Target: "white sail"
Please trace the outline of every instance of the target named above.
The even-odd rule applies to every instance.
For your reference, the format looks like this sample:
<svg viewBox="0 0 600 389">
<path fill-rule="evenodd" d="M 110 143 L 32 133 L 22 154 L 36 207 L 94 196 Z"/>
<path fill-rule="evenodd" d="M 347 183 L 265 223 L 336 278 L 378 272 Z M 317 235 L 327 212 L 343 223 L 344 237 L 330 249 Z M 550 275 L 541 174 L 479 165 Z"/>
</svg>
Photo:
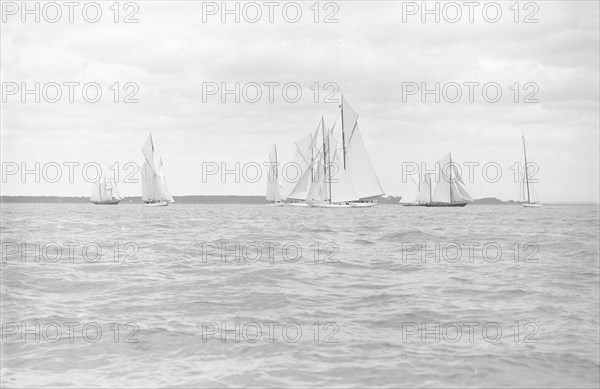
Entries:
<svg viewBox="0 0 600 389">
<path fill-rule="evenodd" d="M 355 190 L 354 183 L 350 175 L 348 170 L 344 170 L 342 161 L 343 155 L 342 153 L 334 153 L 333 150 L 336 150 L 337 142 L 333 134 L 328 134 L 329 141 L 328 143 L 330 152 L 333 156 L 329 160 L 330 166 L 327 168 L 332 170 L 331 171 L 325 184 L 331 190 L 329 198 L 330 198 L 332 203 L 358 201 L 359 197 Z M 329 186 L 328 180 L 331 180 L 331 185 Z"/>
<path fill-rule="evenodd" d="M 118 191 L 116 187 L 116 183 L 113 180 L 113 178 L 108 179 L 104 178 L 103 183 L 104 181 L 105 191 L 105 200 L 121 200 Z"/>
<path fill-rule="evenodd" d="M 107 179 L 105 176 L 92 184 L 92 193 L 89 201 L 96 203 L 102 203 L 113 202 L 116 200 L 123 200 L 113 179 L 114 178 Z"/>
<path fill-rule="evenodd" d="M 307 196 L 306 200 L 309 202 L 313 201 L 322 202 L 328 201 L 328 195 L 327 191 L 324 187 L 325 180 L 326 180 L 325 176 L 326 174 L 324 165 L 322 160 L 322 153 L 318 153 L 316 162 L 313 171 L 314 179 L 310 183 L 310 187 Z"/>
<path fill-rule="evenodd" d="M 452 161 L 450 153 L 438 161 L 438 179 L 433 196 L 433 201 L 440 203 L 452 203 L 468 201 L 473 201 L 473 200 L 464 187 L 464 183 L 455 165 Z"/>
<path fill-rule="evenodd" d="M 292 165 L 294 166 L 287 169 L 287 174 L 292 174 L 291 172 L 295 171 L 297 177 L 283 177 L 282 192 L 282 200 L 290 199 L 297 200 L 305 200 L 310 186 L 310 181 L 313 177 L 312 170 L 312 166 L 314 159 L 314 155 L 317 151 L 313 147 L 313 137 L 311 133 L 296 142 L 295 141 L 296 149 Z M 309 171 L 308 175 L 305 174 Z"/>
<path fill-rule="evenodd" d="M 539 203 L 539 198 L 534 183 L 536 180 L 530 177 L 527 181 L 527 175 L 524 168 L 523 168 L 521 173 L 520 191 L 519 201 L 527 203 Z"/>
<path fill-rule="evenodd" d="M 267 175 L 267 190 L 266 199 L 269 201 L 277 202 L 281 201 L 280 191 L 280 187 L 278 171 L 277 160 L 277 154 L 276 145 L 274 145 L 269 155 L 269 161 L 270 161 L 268 174 Z"/>
<path fill-rule="evenodd" d="M 97 181 L 92 184 L 92 191 L 90 199 L 90 201 L 94 202 L 98 202 L 102 201 L 101 198 L 101 189 L 100 180 Z"/>
<path fill-rule="evenodd" d="M 324 135 L 324 140 L 322 150 L 317 154 L 316 165 L 314 171 L 315 179 L 312 183 L 307 198 L 308 201 L 333 203 L 343 203 L 355 201 L 359 199 L 352 184 L 351 178 L 347 171 L 343 169 L 342 153 L 336 152 L 338 142 L 330 131 L 323 131 Z"/>
<path fill-rule="evenodd" d="M 122 200 L 124 199 L 120 193 L 118 189 L 116 182 L 112 181 L 111 180 L 112 192 L 113 196 L 115 199 Z"/>
<path fill-rule="evenodd" d="M 357 122 L 359 115 L 348 103 L 342 95 L 341 114 L 341 118 L 336 119 L 332 132 L 339 134 L 343 143 L 340 148 L 343 156 L 340 159 L 342 168 L 346 169 L 350 176 L 354 189 L 360 200 L 370 199 L 384 194 L 383 190 L 373 167 Z"/>
<path fill-rule="evenodd" d="M 167 200 L 166 195 L 164 189 L 164 185 L 162 180 L 160 176 L 155 174 L 147 160 L 143 166 L 141 171 L 142 175 L 142 194 L 143 200 L 148 201 L 158 201 Z"/>
<path fill-rule="evenodd" d="M 152 170 L 152 171 L 156 173 L 157 171 L 155 164 L 154 155 L 154 147 L 153 142 L 152 135 L 150 134 L 145 143 L 142 149 L 142 152 L 146 160 L 150 166 Z"/>
<path fill-rule="evenodd" d="M 162 201 L 175 202 L 166 187 L 163 173 L 162 160 L 161 158 L 158 167 L 155 162 L 154 147 L 151 134 L 142 148 L 142 152 L 145 156 L 145 160 L 141 170 L 142 184 L 142 197 L 144 201 Z"/>
<path fill-rule="evenodd" d="M 522 170 L 520 176 L 520 201 L 524 203 L 535 204 L 539 204 L 539 199 L 534 183 L 538 181 L 532 177 L 531 167 L 528 166 L 524 133 L 522 137 L 523 143 L 523 152 L 522 156 L 523 158 L 522 162 L 524 161 Z"/>
<path fill-rule="evenodd" d="M 165 198 L 168 202 L 173 203 L 175 202 L 171 194 L 170 193 L 166 184 L 166 180 L 164 175 L 162 158 L 160 158 L 159 163 L 159 175 L 162 182 L 163 190 L 165 197 Z"/>
<path fill-rule="evenodd" d="M 432 201 L 431 174 L 425 174 L 423 180 L 420 185 L 420 189 L 417 197 L 416 198 L 416 202 L 423 203 L 428 203 Z"/>
<path fill-rule="evenodd" d="M 458 179 L 452 184 L 453 186 L 453 196 L 456 200 L 454 201 L 459 201 L 474 202 L 473 198 L 469 195 L 464 186 L 464 183 L 460 175 L 457 175 Z"/>
<path fill-rule="evenodd" d="M 143 164 L 141 170 L 142 195 L 143 201 L 149 201 L 154 199 L 154 184 L 153 182 L 154 178 L 154 174 L 150 165 L 147 160 Z"/>
<path fill-rule="evenodd" d="M 346 165 L 352 180 L 356 192 L 360 199 L 366 199 L 383 195 L 384 192 L 379 181 L 371 162 L 358 126 L 356 126 L 348 141 L 346 149 Z"/>
<path fill-rule="evenodd" d="M 342 95 L 341 113 L 343 129 L 346 135 L 350 134 L 354 131 L 359 115 L 349 104 Z M 349 145 L 350 143 L 346 138 L 346 144 Z"/>
<path fill-rule="evenodd" d="M 285 199 L 295 200 L 299 200 L 301 201 L 306 200 L 311 186 L 312 180 L 314 180 L 314 166 L 310 166 L 312 167 L 306 169 L 297 183 L 295 183 L 293 188 L 289 194 L 285 197 L 284 195 Z"/>
<path fill-rule="evenodd" d="M 403 194 L 401 198 L 400 203 L 405 204 L 411 204 L 416 203 L 419 201 L 417 199 L 419 195 L 419 187 L 412 176 L 410 176 L 410 179 L 408 183 L 408 187 L 404 194 Z"/>
</svg>

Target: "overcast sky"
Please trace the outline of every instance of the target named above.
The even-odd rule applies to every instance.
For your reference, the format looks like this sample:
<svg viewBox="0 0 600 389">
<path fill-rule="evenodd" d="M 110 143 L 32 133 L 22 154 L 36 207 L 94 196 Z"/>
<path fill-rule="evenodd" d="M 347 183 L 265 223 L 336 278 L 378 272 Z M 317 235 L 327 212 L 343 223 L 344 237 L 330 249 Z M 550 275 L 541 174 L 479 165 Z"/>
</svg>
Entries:
<svg viewBox="0 0 600 389">
<path fill-rule="evenodd" d="M 69 23 L 66 7 L 58 23 L 34 22 L 32 16 L 22 24 L 20 13 L 4 12 L 1 35 L 1 59 L 3 91 L 8 92 L 13 82 L 33 89 L 34 83 L 97 82 L 103 90 L 99 103 L 88 103 L 81 96 L 81 86 L 75 88 L 74 103 L 69 103 L 66 85 L 59 103 L 34 102 L 31 94 L 23 104 L 21 93 L 3 95 L 1 145 L 3 169 L 12 169 L 13 163 L 33 169 L 36 161 L 40 164 L 74 162 L 74 183 L 68 183 L 68 168 L 63 165 L 63 178 L 56 183 L 35 181 L 29 174 L 23 184 L 19 173 L 4 178 L 2 195 L 48 195 L 81 196 L 90 194 L 92 185 L 83 179 L 82 164 L 95 161 L 105 170 L 119 162 L 120 179 L 134 170 L 123 166 L 128 162 L 142 163 L 141 149 L 150 131 L 153 135 L 157 154 L 163 157 L 165 173 L 172 195 L 205 194 L 264 195 L 266 184 L 266 167 L 259 183 L 237 182 L 228 174 L 225 184 L 217 174 L 202 182 L 202 164 L 212 162 L 234 169 L 234 162 L 263 164 L 276 141 L 281 164 L 292 159 L 295 141 L 315 130 L 322 114 L 330 126 L 338 113 L 337 103 L 322 102 L 332 89 L 324 90 L 324 83 L 334 83 L 347 100 L 359 114 L 361 132 L 385 193 L 399 196 L 407 186 L 402 181 L 402 163 L 427 163 L 429 168 L 450 151 L 455 162 L 479 163 L 467 188 L 473 197 L 518 198 L 518 189 L 511 166 L 521 161 L 521 132 L 526 134 L 528 159 L 539 166 L 537 190 L 542 201 L 599 201 L 599 2 L 537 1 L 538 9 L 520 7 L 519 23 L 514 22 L 513 2 L 499 2 L 503 16 L 494 24 L 483 19 L 481 6 L 475 9 L 473 24 L 464 5 L 460 22 L 450 23 L 442 16 L 439 24 L 431 16 L 422 24 L 420 13 L 402 16 L 406 3 L 385 1 L 321 3 L 317 24 L 311 2 L 301 2 L 302 15 L 296 24 L 285 21 L 282 14 L 283 3 L 274 9 L 273 23 L 269 22 L 269 8 L 258 2 L 264 15 L 258 23 L 249 23 L 242 14 L 238 24 L 230 14 L 224 24 L 220 15 L 203 14 L 202 2 L 136 2 L 138 23 L 123 24 L 122 19 L 136 8 L 121 9 L 117 24 L 109 3 L 102 3 L 102 18 L 95 24 L 83 20 L 80 7 L 75 9 L 73 23 Z M 203 83 L 227 83 L 232 89 L 235 82 L 263 84 L 261 101 L 236 103 L 232 94 L 224 104 L 219 94 L 203 96 Z M 432 89 L 437 81 L 441 86 L 455 82 L 462 86 L 462 97 L 459 102 L 435 101 L 431 94 L 423 104 L 420 93 L 403 98 L 403 85 L 425 83 Z M 137 84 L 136 103 L 115 103 L 111 84 L 120 83 L 120 101 L 134 89 L 122 90 L 128 81 Z M 282 85 L 293 82 L 303 87 L 301 100 L 293 104 L 282 97 Z M 492 104 L 483 99 L 481 85 L 494 82 L 502 88 L 501 100 Z M 494 183 L 495 170 L 490 167 L 488 180 L 483 178 L 482 166 L 493 162 L 502 169 L 503 177 Z M 141 184 L 121 183 L 122 195 L 141 196 Z M 480 82 L 470 103 L 466 83 Z M 269 102 L 267 83 L 281 83 L 274 87 L 274 102 Z M 517 104 L 512 86 L 517 82 L 521 88 Z M 318 104 L 311 86 L 319 82 Z M 523 103 L 531 92 L 538 103 Z M 521 22 L 531 13 L 537 23 Z M 455 17 L 455 9 L 447 8 L 447 19 Z M 338 23 L 322 23 L 331 14 Z M 447 98 L 454 98 L 455 89 L 448 88 Z M 47 88 L 48 98 L 54 98 L 54 88 Z M 253 18 L 255 10 L 247 8 L 247 18 Z M 288 7 L 288 18 L 294 18 L 294 8 Z M 288 99 L 295 97 L 294 89 L 288 89 Z M 248 89 L 248 98 L 254 98 L 255 89 Z M 487 15 L 493 19 L 495 10 L 490 8 Z M 48 8 L 48 18 L 54 18 L 54 11 Z"/>
</svg>

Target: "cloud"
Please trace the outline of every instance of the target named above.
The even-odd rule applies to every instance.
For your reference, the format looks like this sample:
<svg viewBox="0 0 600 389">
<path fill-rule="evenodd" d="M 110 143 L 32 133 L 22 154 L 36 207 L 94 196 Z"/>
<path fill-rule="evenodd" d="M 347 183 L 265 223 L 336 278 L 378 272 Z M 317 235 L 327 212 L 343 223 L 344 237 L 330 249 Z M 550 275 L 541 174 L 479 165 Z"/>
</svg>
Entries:
<svg viewBox="0 0 600 389">
<path fill-rule="evenodd" d="M 170 189 L 175 195 L 212 193 L 263 194 L 265 183 L 200 182 L 202 162 L 265 162 L 272 143 L 277 142 L 282 158 L 292 158 L 293 142 L 314 130 L 322 114 L 330 125 L 337 116 L 337 104 L 322 101 L 334 91 L 334 101 L 342 92 L 360 114 L 360 128 L 386 193 L 402 193 L 401 170 L 403 162 L 434 162 L 451 150 L 458 161 L 498 162 L 505 176 L 499 183 L 486 182 L 481 176 L 468 186 L 475 197 L 492 196 L 515 199 L 516 187 L 510 178 L 510 167 L 520 159 L 522 130 L 526 133 L 532 158 L 541 165 L 539 191 L 543 200 L 569 201 L 594 201 L 598 199 L 599 55 L 598 3 L 594 2 L 539 2 L 538 23 L 521 23 L 530 10 L 521 9 L 519 24 L 514 22 L 509 3 L 502 3 L 503 16 L 499 23 L 487 23 L 475 12 L 476 21 L 421 23 L 416 15 L 403 24 L 401 2 L 341 2 L 335 15 L 339 23 L 322 23 L 323 18 L 334 10 L 321 8 L 317 24 L 308 3 L 302 3 L 303 16 L 298 23 L 286 23 L 277 9 L 274 24 L 263 18 L 259 23 L 221 23 L 219 14 L 203 23 L 201 2 L 139 2 L 138 24 L 114 23 L 107 8 L 100 23 L 21 23 L 17 17 L 2 25 L 2 82 L 98 82 L 104 95 L 99 103 L 88 103 L 79 96 L 74 103 L 22 103 L 13 95 L 2 106 L 2 161 L 97 161 L 105 165 L 141 160 L 140 149 L 148 133 L 152 131 L 168 172 Z M 458 103 L 433 102 L 431 94 L 423 104 L 420 93 L 403 102 L 402 89 L 408 82 L 445 85 L 455 82 L 462 86 L 463 97 Z M 31 185 L 12 180 L 2 186 L 2 194 L 34 194 L 83 195 L 89 193 L 88 182 Z M 220 94 L 203 98 L 203 82 L 227 85 L 257 83 L 262 86 L 262 97 L 258 103 L 234 102 L 231 94 L 223 104 Z M 503 98 L 497 103 L 486 102 L 478 88 L 474 103 L 468 102 L 464 82 L 499 83 Z M 283 85 L 294 82 L 301 86 L 302 98 L 295 104 L 282 97 Z M 131 91 L 122 88 L 127 81 L 136 83 L 139 103 L 125 104 L 120 101 Z M 267 82 L 278 82 L 272 103 L 268 101 Z M 139 184 L 123 187 L 125 195 L 139 195 Z M 537 103 L 525 104 L 521 101 L 536 89 Z M 110 89 L 118 81 L 120 103 L 113 102 L 115 91 Z"/>
</svg>

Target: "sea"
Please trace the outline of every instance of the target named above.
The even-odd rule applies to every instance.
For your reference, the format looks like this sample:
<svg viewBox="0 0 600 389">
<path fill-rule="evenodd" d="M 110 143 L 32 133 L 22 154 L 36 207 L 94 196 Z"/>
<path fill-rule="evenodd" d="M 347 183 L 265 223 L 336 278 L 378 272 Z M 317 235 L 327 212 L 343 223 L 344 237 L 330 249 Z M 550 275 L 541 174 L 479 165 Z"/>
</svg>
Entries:
<svg viewBox="0 0 600 389">
<path fill-rule="evenodd" d="M 13 387 L 293 387 L 361 388 L 366 387 L 514 387 L 599 388 L 599 333 L 599 207 L 595 205 L 547 205 L 536 210 L 513 205 L 468 205 L 464 208 L 435 208 L 380 205 L 372 208 L 326 209 L 256 205 L 222 205 L 178 204 L 154 209 L 130 202 L 111 207 L 86 204 L 1 204 L 1 387 Z"/>
</svg>

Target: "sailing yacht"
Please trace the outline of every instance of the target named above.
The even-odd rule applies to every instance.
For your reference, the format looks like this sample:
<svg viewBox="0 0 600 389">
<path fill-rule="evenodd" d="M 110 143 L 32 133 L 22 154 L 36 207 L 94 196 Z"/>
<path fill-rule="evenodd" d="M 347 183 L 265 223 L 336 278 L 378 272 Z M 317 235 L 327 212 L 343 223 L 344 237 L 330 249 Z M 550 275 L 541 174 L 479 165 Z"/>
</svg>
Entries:
<svg viewBox="0 0 600 389">
<path fill-rule="evenodd" d="M 347 171 L 341 168 L 339 155 L 335 153 L 337 142 L 332 132 L 325 128 L 324 119 L 322 116 L 320 126 L 322 137 L 322 147 L 317 155 L 316 164 L 314 171 L 315 178 L 312 182 L 307 197 L 307 204 L 312 207 L 327 208 L 352 208 L 354 202 L 360 199 L 354 190 Z"/>
<path fill-rule="evenodd" d="M 105 176 L 104 178 L 100 179 L 93 184 L 92 192 L 90 200 L 93 204 L 100 205 L 117 205 L 123 198 L 120 194 L 118 190 L 117 186 L 113 179 L 107 180 Z"/>
<path fill-rule="evenodd" d="M 145 160 L 141 168 L 142 184 L 142 197 L 145 206 L 155 207 L 160 206 L 166 206 L 170 203 L 174 203 L 174 200 L 167 187 L 163 171 L 162 157 L 160 159 L 157 167 L 155 160 L 153 139 L 151 133 L 142 149 Z"/>
<path fill-rule="evenodd" d="M 432 197 L 430 197 L 430 201 L 425 204 L 426 207 L 464 207 L 469 202 L 474 201 L 472 199 L 464 187 L 464 183 L 452 161 L 451 153 L 450 153 L 438 161 L 438 170 L 440 179 L 436 186 Z M 448 174 L 446 177 L 445 170 L 448 166 Z"/>
<path fill-rule="evenodd" d="M 342 95 L 339 115 L 330 131 L 326 131 L 323 118 L 321 122 L 321 136 L 323 145 L 315 162 L 320 167 L 313 170 L 319 174 L 313 181 L 308 195 L 307 202 L 312 207 L 371 207 L 377 204 L 376 199 L 384 194 L 383 190 L 372 165 L 358 126 L 358 114 L 348 103 Z M 341 143 L 336 138 L 336 133 L 341 134 Z"/>
<path fill-rule="evenodd" d="M 537 193 L 533 184 L 534 180 L 530 179 L 527 160 L 525 140 L 524 133 L 522 137 L 523 143 L 524 167 L 523 172 L 521 175 L 520 196 L 521 206 L 528 208 L 538 208 L 542 206 L 539 201 Z"/>
<path fill-rule="evenodd" d="M 267 177 L 267 187 L 266 200 L 272 202 L 268 205 L 275 206 L 284 206 L 284 202 L 282 200 L 280 190 L 281 192 L 281 184 L 279 181 L 279 171 L 277 159 L 277 150 L 275 143 L 269 155 L 270 165 Z"/>
</svg>

